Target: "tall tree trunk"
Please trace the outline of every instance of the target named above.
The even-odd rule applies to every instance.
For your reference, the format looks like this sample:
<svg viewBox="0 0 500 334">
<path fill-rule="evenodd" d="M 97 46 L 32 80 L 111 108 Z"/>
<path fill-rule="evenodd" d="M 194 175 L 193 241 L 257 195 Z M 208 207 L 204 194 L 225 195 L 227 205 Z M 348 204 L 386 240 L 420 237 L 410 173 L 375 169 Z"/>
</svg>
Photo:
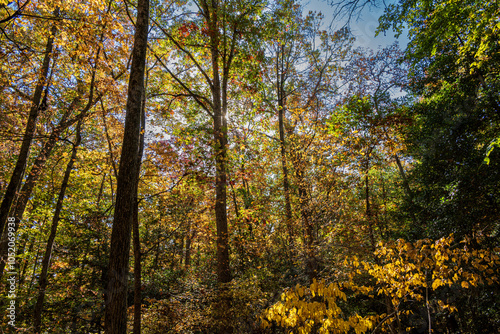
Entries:
<svg viewBox="0 0 500 334">
<path fill-rule="evenodd" d="M 46 83 L 52 56 L 54 37 L 57 31 L 55 23 L 51 29 L 50 34 L 47 39 L 43 62 L 41 67 L 40 74 L 34 93 L 32 100 L 29 114 L 23 139 L 15 167 L 0 206 L 0 234 L 4 240 L 3 234 L 10 211 L 23 177 L 29 155 L 31 145 L 36 129 L 37 118 L 39 114 L 43 90 Z M 54 15 L 58 16 L 58 10 L 56 10 Z"/>
<path fill-rule="evenodd" d="M 221 112 L 214 114 L 214 139 L 216 143 L 216 196 L 215 211 L 217 231 L 217 275 L 219 283 L 228 283 L 231 279 L 229 261 L 228 228 L 227 223 L 227 196 L 226 185 L 227 181 L 226 176 L 227 142 L 227 130 L 222 128 L 221 116 Z"/>
<path fill-rule="evenodd" d="M 202 2 L 205 10 L 210 37 L 211 66 L 213 75 L 211 89 L 213 104 L 213 132 L 216 173 L 215 180 L 216 195 L 215 202 L 215 214 L 217 234 L 216 245 L 217 269 L 217 279 L 220 287 L 218 302 L 215 315 L 217 326 L 217 332 L 221 334 L 228 334 L 233 332 L 232 326 L 231 301 L 226 284 L 231 281 L 231 275 L 229 259 L 229 245 L 227 211 L 227 146 L 228 142 L 227 131 L 227 88 L 231 61 L 228 57 L 226 41 L 224 22 L 224 16 L 220 15 L 221 8 L 218 0 Z M 219 65 L 220 61 L 223 65 L 221 70 Z M 221 44 L 224 45 L 221 51 Z"/>
<path fill-rule="evenodd" d="M 366 158 L 365 167 L 365 199 L 366 209 L 365 214 L 368 225 L 368 229 L 370 241 L 370 245 L 373 253 L 375 251 L 376 247 L 374 232 L 373 222 L 373 218 L 370 200 L 369 172 L 370 170 L 370 157 L 373 150 L 375 146 L 369 146 L 365 154 Z"/>
<path fill-rule="evenodd" d="M 231 278 L 229 259 L 229 243 L 228 232 L 227 209 L 227 177 L 226 173 L 227 159 L 227 126 L 221 102 L 222 99 L 221 88 L 218 76 L 218 66 L 216 58 L 213 62 L 215 76 L 214 81 L 214 132 L 215 152 L 216 174 L 216 194 L 215 211 L 217 234 L 216 246 L 217 264 L 217 276 L 218 282 L 222 284 L 230 282 Z M 227 287 L 221 287 L 221 292 L 218 321 L 222 327 L 218 330 L 220 334 L 232 333 L 232 328 L 227 324 L 231 316 L 230 314 L 231 302 L 227 295 Z"/>
<path fill-rule="evenodd" d="M 105 310 L 105 328 L 107 334 L 125 334 L 127 330 L 127 288 L 129 269 L 129 255 L 134 212 L 134 205 L 137 194 L 138 155 L 139 155 L 142 102 L 144 86 L 149 16 L 149 0 L 139 0 L 137 7 L 137 15 L 130 77 L 129 81 L 123 142 L 118 175 L 114 217 L 110 245 L 110 255 L 109 260 Z"/>
<path fill-rule="evenodd" d="M 142 270 L 141 261 L 142 254 L 141 253 L 139 227 L 139 221 L 138 208 L 139 202 L 137 197 L 138 189 L 134 192 L 136 193 L 133 216 L 133 237 L 134 259 L 134 313 L 133 334 L 141 334 L 141 308 L 142 304 L 141 281 Z M 145 91 L 147 84 L 147 78 L 143 92 L 141 116 L 141 127 L 139 149 L 137 165 L 138 163 L 136 178 L 137 176 L 136 187 L 138 187 L 140 176 L 140 166 L 141 166 L 144 148 L 144 139 L 146 127 L 146 117 L 145 113 L 146 97 Z"/>
<path fill-rule="evenodd" d="M 214 75 L 213 82 L 213 92 L 214 108 L 213 112 L 214 116 L 214 134 L 215 152 L 216 174 L 216 196 L 215 211 L 217 231 L 217 259 L 218 266 L 217 271 L 218 281 L 221 283 L 228 283 L 231 279 L 229 260 L 228 227 L 227 220 L 227 177 L 226 173 L 227 159 L 227 122 L 225 117 L 227 105 L 227 97 L 225 93 L 225 87 L 221 87 L 219 71 L 219 50 L 218 52 L 219 40 L 215 30 L 212 45 L 212 63 Z M 213 10 L 215 16 L 218 10 L 216 5 L 216 1 L 213 1 L 215 7 Z M 214 30 L 218 29 L 216 24 Z M 213 20 L 217 21 L 216 16 Z"/>
<path fill-rule="evenodd" d="M 284 46 L 281 45 L 277 53 L 276 60 L 277 91 L 278 107 L 279 134 L 280 140 L 280 149 L 283 178 L 283 187 L 285 199 L 285 210 L 286 224 L 288 231 L 288 235 L 289 249 L 293 249 L 293 240 L 294 236 L 292 224 L 292 213 L 290 199 L 290 188 L 289 184 L 287 163 L 286 156 L 286 147 L 284 125 L 285 112 L 286 98 L 284 88 L 285 81 L 284 64 Z"/>
<path fill-rule="evenodd" d="M 39 280 L 39 285 L 37 301 L 35 306 L 34 315 L 34 333 L 40 333 L 41 327 L 41 320 L 43 305 L 47 284 L 48 283 L 47 276 L 50 263 L 50 260 L 59 222 L 65 194 L 74 162 L 77 156 L 77 149 L 81 142 L 81 136 L 80 132 L 81 126 L 81 119 L 77 125 L 75 142 L 72 150 L 72 154 L 66 168 L 56 205 L 49 236 L 46 247 L 46 250 L 42 262 L 42 269 Z"/>
</svg>

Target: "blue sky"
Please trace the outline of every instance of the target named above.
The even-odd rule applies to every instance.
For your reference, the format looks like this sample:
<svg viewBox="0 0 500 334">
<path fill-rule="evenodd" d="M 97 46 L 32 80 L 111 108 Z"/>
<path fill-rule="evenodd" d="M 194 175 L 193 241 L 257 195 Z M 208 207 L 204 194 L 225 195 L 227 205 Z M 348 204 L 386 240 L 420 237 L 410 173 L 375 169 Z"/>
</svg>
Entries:
<svg viewBox="0 0 500 334">
<path fill-rule="evenodd" d="M 358 20 L 351 21 L 351 29 L 356 38 L 356 45 L 358 46 L 369 47 L 376 50 L 379 46 L 384 47 L 391 44 L 395 41 L 394 33 L 390 31 L 386 33 L 385 37 L 382 32 L 379 36 L 375 37 L 375 32 L 378 25 L 378 19 L 383 13 L 383 8 L 365 8 Z M 305 6 L 305 11 L 321 11 L 325 16 L 325 22 L 329 24 L 332 20 L 333 16 L 333 8 L 327 4 L 326 0 L 309 0 Z M 398 38 L 401 49 L 405 48 L 408 40 L 404 34 L 403 34 Z M 341 27 L 345 24 L 345 20 L 343 21 L 333 22 L 332 26 L 337 29 Z"/>
</svg>

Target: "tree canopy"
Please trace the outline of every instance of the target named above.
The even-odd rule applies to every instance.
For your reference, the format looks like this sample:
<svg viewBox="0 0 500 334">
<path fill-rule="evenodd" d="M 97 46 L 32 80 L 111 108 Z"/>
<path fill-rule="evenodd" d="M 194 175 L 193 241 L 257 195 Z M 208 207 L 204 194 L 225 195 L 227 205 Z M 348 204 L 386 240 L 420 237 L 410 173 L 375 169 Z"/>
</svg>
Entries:
<svg viewBox="0 0 500 334">
<path fill-rule="evenodd" d="M 0 1 L 0 305 L 1 333 L 491 333 L 498 332 L 500 308 L 500 98 L 499 7 L 497 1 L 401 0 L 397 2 L 331 1 L 335 28 L 328 14 L 308 10 L 300 0 L 90 1 L 30 0 Z M 384 6 L 377 33 L 391 31 L 409 36 L 403 50 L 398 42 L 375 49 L 357 46 L 348 23 L 363 19 L 362 10 L 374 5 Z"/>
</svg>

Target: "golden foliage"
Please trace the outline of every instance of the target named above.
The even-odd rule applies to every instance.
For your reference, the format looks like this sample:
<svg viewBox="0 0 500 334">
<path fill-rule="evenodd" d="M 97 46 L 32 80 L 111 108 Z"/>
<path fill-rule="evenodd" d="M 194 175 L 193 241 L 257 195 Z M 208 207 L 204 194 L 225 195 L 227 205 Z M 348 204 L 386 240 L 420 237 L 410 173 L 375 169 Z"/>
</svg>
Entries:
<svg viewBox="0 0 500 334">
<path fill-rule="evenodd" d="M 375 253 L 375 262 L 361 261 L 356 257 L 345 260 L 344 264 L 352 269 L 347 282 L 331 283 L 314 280 L 309 287 L 298 286 L 283 293 L 280 301 L 269 308 L 261 315 L 262 327 L 269 327 L 273 321 L 279 326 L 292 329 L 291 333 L 309 333 L 313 332 L 324 333 L 347 333 L 352 329 L 357 333 L 364 333 L 377 327 L 382 331 L 393 323 L 400 323 L 401 317 L 412 314 L 407 302 L 420 303 L 431 313 L 429 294 L 436 298 L 432 301 L 436 306 L 432 310 L 453 312 L 458 309 L 448 301 L 437 297 L 446 294 L 432 294 L 437 290 L 453 286 L 459 289 L 469 289 L 484 284 L 499 284 L 500 249 L 472 249 L 471 244 L 481 245 L 481 240 L 477 239 L 472 243 L 469 239 L 455 244 L 451 235 L 435 241 L 425 239 L 411 243 L 400 239 L 390 243 L 380 243 Z M 362 316 L 356 313 L 353 315 L 345 314 L 339 306 L 339 301 L 347 301 L 346 290 L 354 291 L 354 295 L 365 295 L 373 298 L 379 296 L 383 297 L 387 304 L 388 314 Z M 367 286 L 355 283 L 367 278 L 367 273 L 371 283 Z"/>
<path fill-rule="evenodd" d="M 378 316 L 367 316 L 363 317 L 357 314 L 344 318 L 343 313 L 337 302 L 340 300 L 346 301 L 347 297 L 343 289 L 352 285 L 348 282 L 344 284 L 328 283 L 322 280 L 318 281 L 314 280 L 308 288 L 297 285 L 294 289 L 290 289 L 281 295 L 281 301 L 266 310 L 261 317 L 263 327 L 270 327 L 270 322 L 275 321 L 279 326 L 283 327 L 296 329 L 298 333 L 310 333 L 315 326 L 318 333 L 348 333 L 352 328 L 357 334 L 363 333 L 372 328 L 378 319 Z M 362 288 L 359 292 L 363 291 L 368 292 L 371 288 Z"/>
</svg>

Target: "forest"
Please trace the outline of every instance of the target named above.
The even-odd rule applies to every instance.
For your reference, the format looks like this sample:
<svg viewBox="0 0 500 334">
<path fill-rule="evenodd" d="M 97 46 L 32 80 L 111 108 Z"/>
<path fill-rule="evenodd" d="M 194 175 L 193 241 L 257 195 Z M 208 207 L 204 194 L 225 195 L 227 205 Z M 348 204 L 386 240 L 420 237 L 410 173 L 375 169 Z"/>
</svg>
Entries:
<svg viewBox="0 0 500 334">
<path fill-rule="evenodd" d="M 333 333 L 500 333 L 500 3 L 495 0 L 329 0 L 322 3 L 331 10 L 326 15 L 297 0 L 0 0 L 0 333 L 212 334 Z M 392 34 L 406 41 L 373 48 L 358 45 L 352 26 L 377 7 L 380 13 L 376 35 Z"/>
</svg>

